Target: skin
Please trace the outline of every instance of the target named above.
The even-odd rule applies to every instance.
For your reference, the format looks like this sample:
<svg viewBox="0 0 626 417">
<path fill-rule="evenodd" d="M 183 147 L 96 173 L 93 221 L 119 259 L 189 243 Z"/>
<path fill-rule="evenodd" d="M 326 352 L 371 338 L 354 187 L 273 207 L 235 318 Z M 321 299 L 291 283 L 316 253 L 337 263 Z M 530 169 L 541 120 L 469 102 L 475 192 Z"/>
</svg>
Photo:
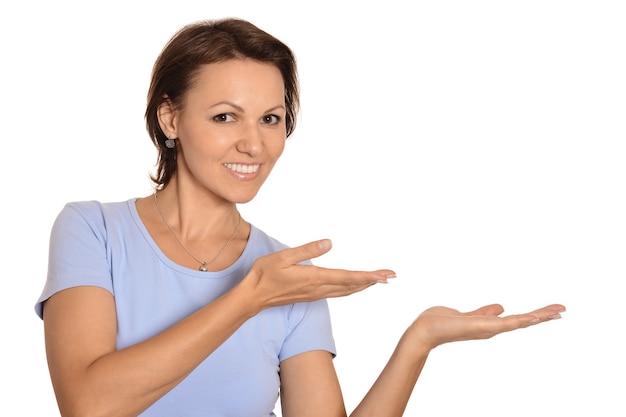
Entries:
<svg viewBox="0 0 626 417">
<path fill-rule="evenodd" d="M 136 416 L 178 384 L 248 319 L 264 309 L 274 306 L 349 295 L 396 276 L 392 270 L 355 271 L 299 265 L 301 261 L 317 258 L 332 249 L 330 240 L 319 240 L 259 258 L 243 281 L 232 290 L 156 336 L 128 348 L 116 350 L 116 316 L 113 296 L 105 289 L 85 286 L 68 289 L 55 294 L 46 302 L 44 313 L 45 337 L 50 373 L 62 416 Z M 274 66 L 249 60 L 233 60 L 204 66 L 181 108 L 166 104 L 159 111 L 161 126 L 166 134 L 178 142 L 178 171 L 166 188 L 159 192 L 159 203 L 166 220 L 188 249 L 200 259 L 212 259 L 232 233 L 238 220 L 237 204 L 249 201 L 255 196 L 283 152 L 285 139 L 283 79 Z M 558 318 L 565 307 L 553 304 L 526 314 L 501 317 L 503 308 L 497 304 L 466 313 L 443 307 L 434 307 L 423 312 L 405 332 L 380 376 L 351 416 L 401 416 L 430 351 L 441 344 L 459 340 L 481 339 Z M 281 396 L 284 417 L 329 416 L 346 416 L 340 385 L 329 352 L 312 350 L 281 362 Z M 156 211 L 153 196 L 136 201 L 139 214 L 156 242 L 166 255 L 179 264 L 197 270 L 198 264 L 177 242 Z M 244 221 L 233 241 L 208 270 L 220 270 L 233 263 L 243 251 L 251 226 Z M 232 166 L 246 166 L 245 172 L 233 172 Z"/>
</svg>

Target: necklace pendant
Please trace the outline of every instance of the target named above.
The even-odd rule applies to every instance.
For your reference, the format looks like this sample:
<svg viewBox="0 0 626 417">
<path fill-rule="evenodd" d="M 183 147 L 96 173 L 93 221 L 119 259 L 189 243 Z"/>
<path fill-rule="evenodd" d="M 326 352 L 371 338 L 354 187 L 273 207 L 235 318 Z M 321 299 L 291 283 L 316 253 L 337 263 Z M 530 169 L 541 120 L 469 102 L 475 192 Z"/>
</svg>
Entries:
<svg viewBox="0 0 626 417">
<path fill-rule="evenodd" d="M 208 261 L 201 261 L 192 254 L 184 245 L 180 239 L 173 230 L 167 222 L 159 206 L 157 196 L 157 191 L 155 191 L 153 195 L 154 195 L 154 201 L 156 209 L 161 218 L 163 222 L 167 227 L 180 245 L 193 259 L 200 263 L 199 271 L 204 272 L 208 272 L 207 265 L 213 263 L 226 248 L 232 240 L 236 236 L 241 224 L 242 219 L 240 214 L 237 210 L 238 217 L 238 221 L 236 226 L 232 234 L 226 242 L 212 259 Z"/>
</svg>

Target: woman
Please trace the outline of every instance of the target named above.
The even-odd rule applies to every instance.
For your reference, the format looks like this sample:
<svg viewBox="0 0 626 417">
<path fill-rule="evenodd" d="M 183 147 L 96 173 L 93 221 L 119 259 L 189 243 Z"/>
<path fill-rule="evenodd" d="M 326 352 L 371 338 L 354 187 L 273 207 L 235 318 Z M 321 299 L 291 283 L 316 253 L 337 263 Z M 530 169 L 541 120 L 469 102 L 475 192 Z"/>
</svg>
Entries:
<svg viewBox="0 0 626 417">
<path fill-rule="evenodd" d="M 354 271 L 313 267 L 311 260 L 331 250 L 327 239 L 289 249 L 241 218 L 236 205 L 253 199 L 283 151 L 286 138 L 294 131 L 299 102 L 295 55 L 283 43 L 244 20 L 226 19 L 189 25 L 177 33 L 165 47 L 154 66 L 146 113 L 147 129 L 159 153 L 154 195 L 117 203 L 81 202 L 68 204 L 59 215 L 52 230 L 48 279 L 35 309 L 44 320 L 47 356 L 53 385 L 62 416 L 271 416 L 280 391 L 283 416 L 346 416 L 346 412 L 332 360 L 335 353 L 326 298 L 348 295 L 396 276 L 392 270 Z M 560 317 L 563 305 L 550 305 L 528 314 L 500 317 L 502 307 L 493 304 L 465 314 L 441 306 L 427 310 L 408 328 L 378 380 L 351 415 L 401 416 L 430 350 L 450 341 L 484 338 Z"/>
</svg>

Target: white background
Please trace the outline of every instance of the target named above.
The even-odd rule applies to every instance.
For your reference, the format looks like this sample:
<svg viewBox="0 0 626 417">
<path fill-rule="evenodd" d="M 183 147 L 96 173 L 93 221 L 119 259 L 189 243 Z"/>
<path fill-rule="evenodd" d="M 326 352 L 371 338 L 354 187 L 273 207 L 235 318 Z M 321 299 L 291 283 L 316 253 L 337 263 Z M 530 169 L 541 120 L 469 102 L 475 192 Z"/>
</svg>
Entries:
<svg viewBox="0 0 626 417">
<path fill-rule="evenodd" d="M 1 281 L 2 353 L 0 367 L 4 383 L 0 416 L 58 416 L 46 366 L 41 322 L 32 309 L 46 278 L 48 232 L 56 215 L 66 201 L 90 199 L 113 201 L 150 194 L 149 176 L 156 156 L 144 128 L 143 113 L 151 66 L 164 43 L 180 26 L 200 19 L 233 16 L 244 17 L 291 45 L 299 58 L 303 108 L 300 123 L 274 173 L 254 202 L 240 208 L 247 219 L 291 246 L 327 236 L 335 241 L 333 251 L 316 261 L 319 265 L 359 269 L 394 268 L 399 278 L 347 298 L 330 300 L 339 355 L 335 360 L 349 411 L 357 404 L 383 366 L 404 329 L 424 308 L 442 303 L 465 311 L 492 302 L 502 303 L 510 314 L 557 302 L 568 306 L 564 319 L 484 341 L 446 345 L 432 352 L 405 415 L 558 416 L 583 415 L 624 416 L 624 362 L 623 282 L 626 275 L 626 123 L 626 14 L 620 1 L 324 1 L 220 2 L 180 1 L 135 3 L 130 1 L 86 2 L 53 1 L 5 2 L 0 7 L 2 126 L 0 140 L 4 177 L 0 211 L 3 274 Z"/>
</svg>

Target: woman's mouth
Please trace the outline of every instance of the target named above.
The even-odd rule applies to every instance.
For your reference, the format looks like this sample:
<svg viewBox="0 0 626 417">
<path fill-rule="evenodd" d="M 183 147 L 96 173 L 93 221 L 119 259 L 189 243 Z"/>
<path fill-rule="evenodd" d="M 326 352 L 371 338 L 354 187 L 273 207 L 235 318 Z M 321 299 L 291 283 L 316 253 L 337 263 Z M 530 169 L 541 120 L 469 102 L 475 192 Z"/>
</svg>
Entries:
<svg viewBox="0 0 626 417">
<path fill-rule="evenodd" d="M 241 174 L 249 174 L 257 172 L 260 166 L 259 164 L 241 164 L 231 163 L 227 163 L 223 165 L 230 170 L 236 173 Z"/>
</svg>

